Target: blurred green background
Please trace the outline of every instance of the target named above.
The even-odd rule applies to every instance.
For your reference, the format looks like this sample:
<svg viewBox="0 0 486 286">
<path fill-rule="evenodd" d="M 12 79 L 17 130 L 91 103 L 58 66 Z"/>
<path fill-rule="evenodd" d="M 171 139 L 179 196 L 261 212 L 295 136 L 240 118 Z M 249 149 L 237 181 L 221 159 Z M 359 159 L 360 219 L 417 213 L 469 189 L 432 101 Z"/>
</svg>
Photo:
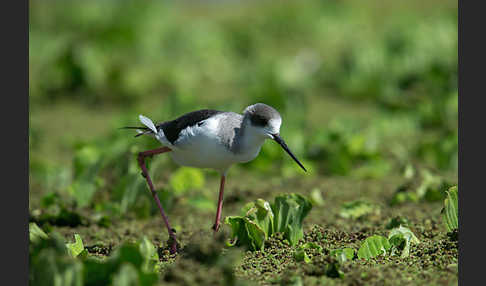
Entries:
<svg viewBox="0 0 486 286">
<path fill-rule="evenodd" d="M 362 179 L 378 179 L 424 167 L 457 182 L 458 135 L 457 48 L 457 1 L 414 1 L 67 1 L 30 1 L 29 46 L 29 116 L 30 202 L 31 216 L 41 221 L 38 208 L 56 207 L 57 220 L 60 212 L 72 220 L 70 209 L 91 209 L 100 214 L 119 215 L 135 214 L 139 217 L 147 217 L 156 210 L 134 158 L 137 152 L 159 146 L 152 138 L 133 138 L 134 132 L 117 129 L 122 126 L 138 124 L 138 115 L 143 114 L 157 121 L 169 120 L 192 110 L 206 108 L 242 112 L 246 106 L 258 102 L 269 104 L 279 110 L 283 118 L 281 134 L 310 171 L 306 176 L 275 143 L 266 142 L 257 160 L 233 167 L 229 174 L 235 185 L 247 176 L 259 178 L 298 178 L 345 176 Z M 169 210 L 173 198 L 191 188 L 203 188 L 206 178 L 217 180 L 217 173 L 177 167 L 166 155 L 151 161 L 150 171 Z M 214 209 L 214 191 L 193 196 L 190 203 L 200 208 Z"/>
</svg>

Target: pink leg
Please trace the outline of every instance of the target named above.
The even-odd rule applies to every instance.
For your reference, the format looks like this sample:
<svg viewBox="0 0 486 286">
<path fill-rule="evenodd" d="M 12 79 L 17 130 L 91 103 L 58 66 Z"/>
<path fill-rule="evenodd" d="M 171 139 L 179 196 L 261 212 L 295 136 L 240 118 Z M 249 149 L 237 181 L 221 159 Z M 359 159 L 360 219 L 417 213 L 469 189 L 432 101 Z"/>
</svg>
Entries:
<svg viewBox="0 0 486 286">
<path fill-rule="evenodd" d="M 222 209 L 223 198 L 225 179 L 225 175 L 222 175 L 220 185 L 219 198 L 218 202 L 216 218 L 215 223 L 212 227 L 215 233 L 219 230 L 220 226 L 220 221 Z"/>
<path fill-rule="evenodd" d="M 138 153 L 138 161 L 139 165 L 142 170 L 142 174 L 146 179 L 151 191 L 151 193 L 156 202 L 169 233 L 169 235 L 172 241 L 171 244 L 171 249 L 170 251 L 173 255 L 177 250 L 177 243 L 175 234 L 171 227 L 167 217 L 165 213 L 155 190 L 152 182 L 147 170 L 145 163 L 145 158 L 150 157 L 157 154 L 160 154 L 171 151 L 171 149 L 167 147 L 162 147 L 155 149 L 146 151 Z"/>
</svg>

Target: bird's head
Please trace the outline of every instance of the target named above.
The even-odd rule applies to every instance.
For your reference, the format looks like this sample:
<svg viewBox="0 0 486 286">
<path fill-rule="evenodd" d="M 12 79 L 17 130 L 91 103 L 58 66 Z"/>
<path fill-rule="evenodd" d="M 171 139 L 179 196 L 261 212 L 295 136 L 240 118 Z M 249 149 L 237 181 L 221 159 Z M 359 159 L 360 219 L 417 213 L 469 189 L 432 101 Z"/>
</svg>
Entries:
<svg viewBox="0 0 486 286">
<path fill-rule="evenodd" d="M 261 136 L 266 139 L 271 139 L 277 142 L 294 160 L 305 172 L 306 170 L 305 168 L 290 150 L 283 139 L 280 136 L 280 127 L 282 123 L 282 119 L 278 111 L 272 107 L 268 105 L 261 103 L 257 103 L 247 107 L 244 111 L 244 119 L 248 121 L 254 131 Z"/>
</svg>

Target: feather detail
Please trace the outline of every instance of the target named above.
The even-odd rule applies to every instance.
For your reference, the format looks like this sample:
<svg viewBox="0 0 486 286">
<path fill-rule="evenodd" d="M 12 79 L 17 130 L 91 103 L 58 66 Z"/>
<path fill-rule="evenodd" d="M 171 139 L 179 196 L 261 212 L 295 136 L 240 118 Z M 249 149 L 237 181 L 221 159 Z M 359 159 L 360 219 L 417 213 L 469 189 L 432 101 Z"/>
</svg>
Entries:
<svg viewBox="0 0 486 286">
<path fill-rule="evenodd" d="M 151 119 L 142 115 L 139 115 L 139 119 L 143 125 L 147 126 L 150 129 L 156 134 L 157 134 L 157 130 L 154 124 Z"/>
</svg>

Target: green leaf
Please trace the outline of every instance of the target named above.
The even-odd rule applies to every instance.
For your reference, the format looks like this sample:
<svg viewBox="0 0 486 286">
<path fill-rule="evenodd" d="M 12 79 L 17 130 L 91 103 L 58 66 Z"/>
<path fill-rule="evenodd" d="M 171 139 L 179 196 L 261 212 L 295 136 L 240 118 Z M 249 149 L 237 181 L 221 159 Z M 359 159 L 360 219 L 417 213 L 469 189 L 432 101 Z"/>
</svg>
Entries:
<svg viewBox="0 0 486 286">
<path fill-rule="evenodd" d="M 299 248 L 306 249 L 316 249 L 319 251 L 317 252 L 322 252 L 323 248 L 319 245 L 316 243 L 312 242 L 308 242 L 304 244 Z"/>
<path fill-rule="evenodd" d="M 30 223 L 29 226 L 29 238 L 30 242 L 37 242 L 42 239 L 47 239 L 48 237 L 48 235 L 39 227 L 38 227 L 36 223 Z"/>
<path fill-rule="evenodd" d="M 247 246 L 251 250 L 264 250 L 265 233 L 257 224 L 246 217 L 233 216 L 225 217 L 225 223 L 231 226 L 232 232 L 232 240 L 234 240 L 233 245 L 243 245 Z"/>
<path fill-rule="evenodd" d="M 268 202 L 262 199 L 257 199 L 256 202 L 248 204 L 244 207 L 248 208 L 246 215 L 250 220 L 254 222 L 264 231 L 265 235 L 265 240 L 274 233 L 274 215 L 270 205 Z"/>
<path fill-rule="evenodd" d="M 323 248 L 319 245 L 317 243 L 311 242 L 307 242 L 296 249 L 294 253 L 294 257 L 296 260 L 297 261 L 304 261 L 305 263 L 309 263 L 311 260 L 304 250 L 309 249 L 317 249 L 318 252 L 322 252 Z"/>
<path fill-rule="evenodd" d="M 292 246 L 296 245 L 299 240 L 303 237 L 303 231 L 302 222 L 312 208 L 311 202 L 306 198 L 298 194 L 284 194 L 276 197 L 272 209 L 275 217 L 274 224 L 274 231 L 284 233 L 284 236 Z"/>
<path fill-rule="evenodd" d="M 355 201 L 349 202 L 343 204 L 340 212 L 340 216 L 344 218 L 358 219 L 362 218 L 367 215 L 373 214 L 377 214 L 381 213 L 379 207 L 368 202 L 357 200 Z"/>
<path fill-rule="evenodd" d="M 245 222 L 244 218 L 239 216 L 227 216 L 225 219 L 225 224 L 229 225 L 231 228 L 231 238 L 232 242 L 229 242 L 228 246 L 241 245 L 247 243 L 247 246 L 249 246 L 248 235 L 246 231 L 245 225 L 244 227 Z"/>
<path fill-rule="evenodd" d="M 245 245 L 252 250 L 263 250 L 265 240 L 277 232 L 283 233 L 285 239 L 287 239 L 291 245 L 295 245 L 303 236 L 302 221 L 312 207 L 310 201 L 306 198 L 300 195 L 294 194 L 278 195 L 273 205 L 261 199 L 255 201 L 247 204 L 242 208 L 244 216 L 236 216 L 226 217 L 225 223 L 231 226 L 233 243 L 228 245 Z"/>
<path fill-rule="evenodd" d="M 339 262 L 340 263 L 342 263 L 348 260 L 352 260 L 353 259 L 355 254 L 355 250 L 351 248 L 344 248 L 342 249 L 336 249 L 331 251 L 330 254 L 331 256 L 335 256 Z"/>
<path fill-rule="evenodd" d="M 157 249 L 152 243 L 146 236 L 142 236 L 144 237 L 138 242 L 140 252 L 144 258 L 144 262 L 143 269 L 146 271 L 153 271 L 156 263 L 158 262 L 159 258 L 158 254 Z"/>
<path fill-rule="evenodd" d="M 371 258 L 375 257 L 379 255 L 385 255 L 387 251 L 391 248 L 391 246 L 387 238 L 377 235 L 373 235 L 375 236 L 368 237 L 362 244 L 359 250 L 358 251 L 358 257 L 359 259 L 363 259 L 363 258 L 367 260 Z"/>
<path fill-rule="evenodd" d="M 406 227 L 400 226 L 391 230 L 388 237 L 389 241 L 392 246 L 392 250 L 391 255 L 393 255 L 399 250 L 401 250 L 401 258 L 409 257 L 409 253 L 411 244 L 417 244 L 421 242 L 418 239 L 410 229 Z"/>
<path fill-rule="evenodd" d="M 248 234 L 249 239 L 251 243 L 252 248 L 256 250 L 264 250 L 265 233 L 257 224 L 251 221 L 247 218 L 245 218 L 245 227 Z"/>
<path fill-rule="evenodd" d="M 79 234 L 75 234 L 74 236 L 75 238 L 75 242 L 73 243 L 66 243 L 66 246 L 69 252 L 69 253 L 72 257 L 76 257 L 82 253 L 84 249 L 84 246 L 80 235 Z"/>
<path fill-rule="evenodd" d="M 449 233 L 455 229 L 458 229 L 458 186 L 454 186 L 449 188 L 446 199 L 444 201 L 444 208 L 442 211 L 442 217 Z"/>
<path fill-rule="evenodd" d="M 304 261 L 306 263 L 310 263 L 311 261 L 311 260 L 303 248 L 298 248 L 294 253 L 294 258 L 299 262 Z"/>
</svg>

